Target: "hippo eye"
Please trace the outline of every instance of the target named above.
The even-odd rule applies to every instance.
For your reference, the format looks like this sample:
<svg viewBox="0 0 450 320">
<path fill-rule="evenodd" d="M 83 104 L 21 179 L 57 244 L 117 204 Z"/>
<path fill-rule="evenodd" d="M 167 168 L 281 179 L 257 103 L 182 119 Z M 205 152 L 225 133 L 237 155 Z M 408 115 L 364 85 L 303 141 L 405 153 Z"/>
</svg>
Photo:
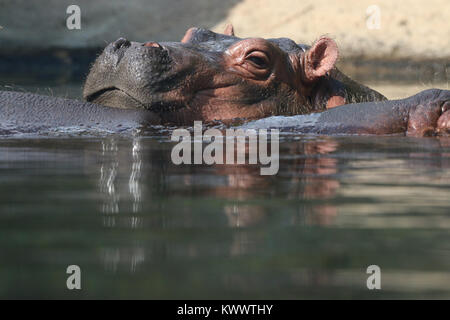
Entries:
<svg viewBox="0 0 450 320">
<path fill-rule="evenodd" d="M 246 58 L 246 60 L 251 62 L 254 66 L 258 68 L 263 69 L 267 68 L 269 65 L 268 57 L 267 57 L 265 53 L 258 51 L 253 51 L 255 52 L 251 52 Z"/>
<path fill-rule="evenodd" d="M 257 66 L 264 67 L 266 63 L 264 59 L 257 57 L 249 57 L 248 60 L 249 60 L 256 64 Z"/>
</svg>

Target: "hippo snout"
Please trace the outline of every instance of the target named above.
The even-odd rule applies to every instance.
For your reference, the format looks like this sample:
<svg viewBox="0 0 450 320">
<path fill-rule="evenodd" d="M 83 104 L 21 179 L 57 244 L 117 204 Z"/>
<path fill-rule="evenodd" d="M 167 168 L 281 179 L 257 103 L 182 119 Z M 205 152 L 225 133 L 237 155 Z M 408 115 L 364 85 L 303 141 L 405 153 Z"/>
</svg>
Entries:
<svg viewBox="0 0 450 320">
<path fill-rule="evenodd" d="M 169 101 L 170 105 L 174 105 L 172 97 L 165 93 L 173 91 L 173 87 L 180 83 L 174 83 L 173 78 L 179 72 L 174 67 L 170 54 L 166 47 L 156 42 L 146 42 L 142 43 L 129 41 L 125 38 L 119 38 L 108 45 L 92 67 L 86 81 L 82 96 L 88 101 L 119 108 L 141 108 L 152 109 L 160 106 L 162 102 Z"/>
</svg>

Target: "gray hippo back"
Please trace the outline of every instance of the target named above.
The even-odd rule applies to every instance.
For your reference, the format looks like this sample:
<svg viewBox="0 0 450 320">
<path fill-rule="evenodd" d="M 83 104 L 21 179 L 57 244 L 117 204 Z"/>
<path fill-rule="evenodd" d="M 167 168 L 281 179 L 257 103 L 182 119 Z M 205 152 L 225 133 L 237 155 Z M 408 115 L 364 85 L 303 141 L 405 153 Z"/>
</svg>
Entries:
<svg viewBox="0 0 450 320">
<path fill-rule="evenodd" d="M 59 128 L 76 128 L 90 130 L 104 130 L 116 132 L 132 129 L 151 124 L 157 123 L 157 119 L 152 112 L 146 110 L 132 109 L 125 110 L 107 107 L 87 102 L 39 95 L 27 93 L 4 91 L 0 91 L 0 133 L 4 134 L 13 133 L 36 133 L 48 130 L 56 130 Z"/>
</svg>

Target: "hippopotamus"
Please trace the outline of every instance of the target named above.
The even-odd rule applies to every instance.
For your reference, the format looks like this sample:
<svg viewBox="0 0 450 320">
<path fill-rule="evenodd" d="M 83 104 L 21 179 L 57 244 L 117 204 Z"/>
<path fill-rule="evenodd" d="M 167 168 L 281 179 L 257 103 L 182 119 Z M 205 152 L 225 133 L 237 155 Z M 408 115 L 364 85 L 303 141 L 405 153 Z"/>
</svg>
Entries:
<svg viewBox="0 0 450 320">
<path fill-rule="evenodd" d="M 330 108 L 349 103 L 385 100 L 383 95 L 350 79 L 334 67 L 338 57 L 338 46 L 331 38 L 321 37 L 310 47 L 295 42 L 287 38 L 271 39 L 253 38 L 243 39 L 235 36 L 231 25 L 223 34 L 215 33 L 209 30 L 198 28 L 190 28 L 180 42 L 150 42 L 140 43 L 121 38 L 107 46 L 103 52 L 97 59 L 86 79 L 83 95 L 87 101 L 118 108 L 141 108 L 154 112 L 166 123 L 185 124 L 197 120 L 210 121 L 219 120 L 224 121 L 238 118 L 257 119 L 274 115 L 304 114 L 323 111 Z"/>
<path fill-rule="evenodd" d="M 0 133 L 29 132 L 60 127 L 78 127 L 118 131 L 156 124 L 193 125 L 193 121 L 215 122 L 254 121 L 253 126 L 274 126 L 294 128 L 300 132 L 327 134 L 386 134 L 401 133 L 414 136 L 445 135 L 450 132 L 450 90 L 429 89 L 407 99 L 389 101 L 379 93 L 352 80 L 340 72 L 335 66 L 338 56 L 337 44 L 330 38 L 322 37 L 311 46 L 300 45 L 289 39 L 264 39 L 258 38 L 242 39 L 235 36 L 232 28 L 228 27 L 223 35 L 199 28 L 190 28 L 180 42 L 151 42 L 137 43 L 121 38 L 107 46 L 94 63 L 85 83 L 83 94 L 86 102 L 14 92 L 0 92 Z M 261 118 L 268 120 L 261 124 Z"/>
</svg>

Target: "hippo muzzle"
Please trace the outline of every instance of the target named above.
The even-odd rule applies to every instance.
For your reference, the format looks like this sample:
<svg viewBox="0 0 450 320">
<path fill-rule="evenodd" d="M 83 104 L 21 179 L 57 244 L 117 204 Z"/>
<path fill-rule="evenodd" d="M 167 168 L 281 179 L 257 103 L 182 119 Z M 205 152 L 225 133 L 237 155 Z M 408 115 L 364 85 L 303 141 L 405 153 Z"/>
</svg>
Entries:
<svg viewBox="0 0 450 320">
<path fill-rule="evenodd" d="M 83 95 L 86 100 L 112 107 L 123 108 L 143 108 L 153 111 L 161 108 L 164 103 L 171 103 L 174 107 L 177 101 L 172 101 L 166 96 L 175 72 L 172 61 L 167 50 L 157 43 L 137 43 L 121 38 L 107 46 L 92 68 L 86 80 Z"/>
</svg>

